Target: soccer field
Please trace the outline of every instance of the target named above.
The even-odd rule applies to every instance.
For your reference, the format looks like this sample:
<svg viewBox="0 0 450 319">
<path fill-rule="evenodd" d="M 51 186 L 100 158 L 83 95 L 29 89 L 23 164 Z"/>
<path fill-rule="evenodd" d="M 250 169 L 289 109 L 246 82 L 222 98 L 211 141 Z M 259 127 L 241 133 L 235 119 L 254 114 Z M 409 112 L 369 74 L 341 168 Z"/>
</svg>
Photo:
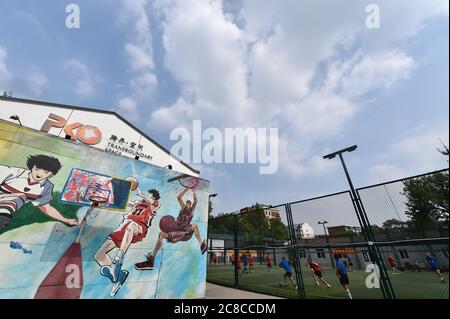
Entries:
<svg viewBox="0 0 450 319">
<path fill-rule="evenodd" d="M 419 299 L 417 298 L 436 299 L 449 299 L 448 273 L 444 273 L 445 283 L 440 282 L 435 273 L 426 271 L 418 272 L 411 272 L 402 272 L 398 275 L 389 275 L 396 294 L 396 298 Z M 291 283 L 287 288 L 281 288 L 279 284 L 283 279 L 284 272 L 281 268 L 275 267 L 269 272 L 265 266 L 257 264 L 253 273 L 239 275 L 239 287 L 257 292 L 289 298 L 298 298 L 298 294 Z M 310 270 L 302 267 L 303 279 L 305 287 L 306 297 L 312 299 L 321 298 L 342 299 L 346 297 L 343 288 L 341 287 L 333 269 L 323 269 L 324 278 L 332 287 L 328 288 L 322 283 L 318 286 L 316 286 Z M 354 271 L 348 273 L 350 284 L 350 288 L 354 299 L 379 299 L 384 298 L 380 289 L 368 289 L 365 285 L 365 281 L 368 273 L 358 270 Z M 207 281 L 226 286 L 234 287 L 234 267 L 231 265 L 225 265 L 209 265 L 207 273 Z"/>
</svg>

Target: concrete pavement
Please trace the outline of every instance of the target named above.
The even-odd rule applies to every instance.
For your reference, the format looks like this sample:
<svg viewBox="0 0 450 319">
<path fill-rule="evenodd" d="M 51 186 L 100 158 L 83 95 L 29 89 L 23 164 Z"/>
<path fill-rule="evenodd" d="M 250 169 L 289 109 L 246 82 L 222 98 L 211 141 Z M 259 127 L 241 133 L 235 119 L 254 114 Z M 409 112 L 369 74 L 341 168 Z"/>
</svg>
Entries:
<svg viewBox="0 0 450 319">
<path fill-rule="evenodd" d="M 283 299 L 283 298 L 262 294 L 236 289 L 225 287 L 207 282 L 206 285 L 206 295 L 205 299 Z"/>
</svg>

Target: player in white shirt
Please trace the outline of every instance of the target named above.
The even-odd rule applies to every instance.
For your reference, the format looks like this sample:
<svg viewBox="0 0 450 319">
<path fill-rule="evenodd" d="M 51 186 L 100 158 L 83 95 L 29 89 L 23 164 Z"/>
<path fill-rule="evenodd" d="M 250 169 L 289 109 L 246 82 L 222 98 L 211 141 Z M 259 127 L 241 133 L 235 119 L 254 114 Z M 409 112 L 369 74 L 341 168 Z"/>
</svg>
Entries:
<svg viewBox="0 0 450 319">
<path fill-rule="evenodd" d="M 8 166 L 0 165 L 0 230 L 6 227 L 11 223 L 13 216 L 24 204 L 29 203 L 36 207 L 43 213 L 53 218 L 70 226 L 77 226 L 79 222 L 75 219 L 70 219 L 66 218 L 57 210 L 49 204 L 53 197 L 53 184 L 48 180 L 56 174 L 61 167 L 59 160 L 53 157 L 45 155 L 36 155 L 34 156 L 29 156 L 27 160 L 27 169 Z"/>
</svg>

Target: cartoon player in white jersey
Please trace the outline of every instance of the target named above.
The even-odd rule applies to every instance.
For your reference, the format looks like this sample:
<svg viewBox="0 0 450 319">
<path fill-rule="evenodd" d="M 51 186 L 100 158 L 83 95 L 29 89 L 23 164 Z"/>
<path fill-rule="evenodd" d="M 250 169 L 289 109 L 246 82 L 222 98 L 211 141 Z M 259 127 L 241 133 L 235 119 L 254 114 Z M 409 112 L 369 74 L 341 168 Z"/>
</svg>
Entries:
<svg viewBox="0 0 450 319">
<path fill-rule="evenodd" d="M 64 223 L 70 226 L 77 226 L 79 222 L 75 219 L 70 219 L 66 218 L 57 210 L 49 204 L 53 197 L 53 184 L 48 180 L 56 175 L 61 168 L 61 164 L 57 158 L 45 155 L 36 155 L 28 157 L 26 165 L 28 169 L 0 165 L 0 230 L 6 227 L 12 222 L 13 216 L 24 204 L 29 203 L 36 207 L 43 213 L 56 220 Z"/>
</svg>

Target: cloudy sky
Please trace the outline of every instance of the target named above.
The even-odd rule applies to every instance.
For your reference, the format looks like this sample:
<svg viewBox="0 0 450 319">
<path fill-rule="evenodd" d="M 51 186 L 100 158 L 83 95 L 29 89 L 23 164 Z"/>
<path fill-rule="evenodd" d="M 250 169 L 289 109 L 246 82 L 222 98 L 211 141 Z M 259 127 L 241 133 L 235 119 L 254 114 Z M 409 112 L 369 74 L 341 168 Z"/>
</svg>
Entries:
<svg viewBox="0 0 450 319">
<path fill-rule="evenodd" d="M 194 164 L 212 184 L 212 190 L 220 195 L 214 199 L 215 212 L 229 212 L 256 202 L 276 204 L 347 189 L 343 172 L 337 161 L 324 161 L 322 155 L 349 145 L 358 144 L 358 151 L 347 155 L 349 169 L 357 186 L 418 174 L 448 166 L 447 160 L 435 150 L 441 139 L 448 144 L 449 82 L 449 0 L 387 0 L 383 1 L 327 0 L 292 0 L 274 1 L 246 0 L 223 1 L 203 0 L 132 0 L 62 1 L 0 0 L 0 90 L 11 89 L 19 97 L 113 110 L 121 114 L 169 149 L 173 143 L 168 137 L 174 127 L 191 127 L 194 119 L 202 119 L 202 126 L 219 128 L 276 127 L 279 131 L 279 169 L 275 175 L 259 175 L 259 164 Z M 65 28 L 65 6 L 70 3 L 80 5 L 81 22 L 79 30 Z M 380 9 L 380 29 L 366 28 L 366 5 L 376 3 Z"/>
</svg>

